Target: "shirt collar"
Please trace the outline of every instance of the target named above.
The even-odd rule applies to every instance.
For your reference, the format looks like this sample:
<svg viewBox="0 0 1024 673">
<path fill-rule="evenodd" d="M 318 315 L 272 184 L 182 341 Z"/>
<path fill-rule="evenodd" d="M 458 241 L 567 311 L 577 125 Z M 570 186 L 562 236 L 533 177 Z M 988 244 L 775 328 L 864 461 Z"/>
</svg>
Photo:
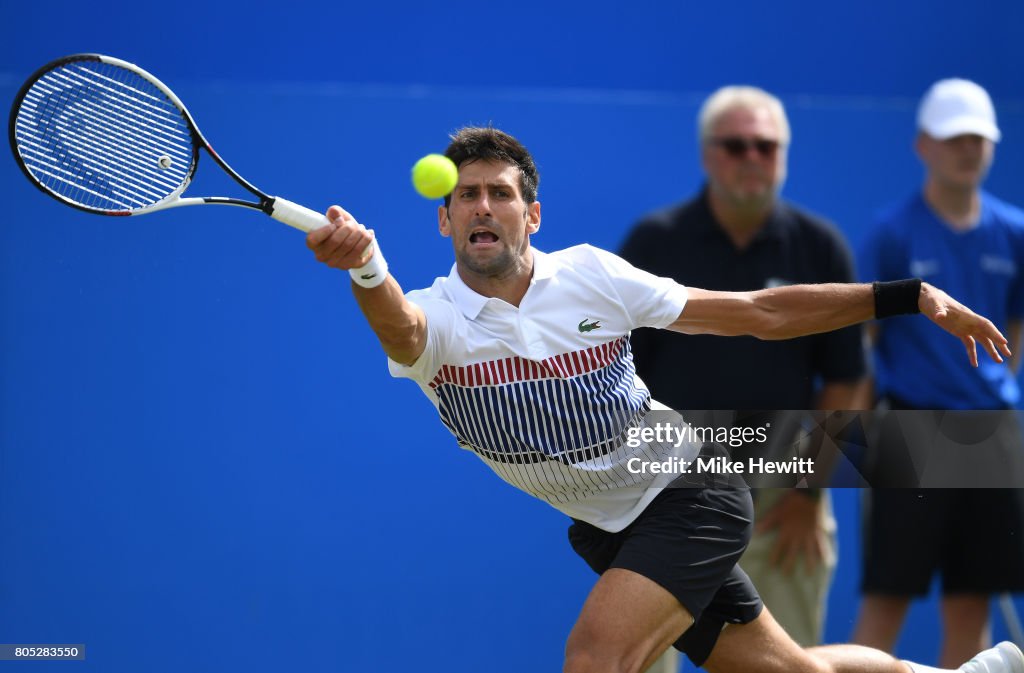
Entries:
<svg viewBox="0 0 1024 673">
<path fill-rule="evenodd" d="M 476 319 L 485 306 L 492 298 L 481 295 L 467 286 L 457 271 L 457 264 L 453 264 L 447 279 L 446 286 L 449 296 L 463 314 L 470 320 Z M 535 248 L 531 248 L 534 260 L 533 276 L 531 280 L 531 286 L 535 283 L 552 277 L 555 272 L 555 264 L 549 255 L 540 251 Z"/>
<path fill-rule="evenodd" d="M 532 282 L 549 279 L 555 274 L 555 264 L 548 254 L 541 251 L 535 248 L 531 248 L 534 258 L 534 269 Z"/>
</svg>

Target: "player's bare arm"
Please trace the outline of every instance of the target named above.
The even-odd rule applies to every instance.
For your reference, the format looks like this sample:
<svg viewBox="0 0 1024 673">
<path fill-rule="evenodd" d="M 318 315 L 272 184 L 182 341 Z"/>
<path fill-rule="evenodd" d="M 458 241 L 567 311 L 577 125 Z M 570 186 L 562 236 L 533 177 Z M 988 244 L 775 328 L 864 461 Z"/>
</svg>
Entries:
<svg viewBox="0 0 1024 673">
<path fill-rule="evenodd" d="M 678 318 L 668 329 L 688 334 L 712 334 L 724 336 L 749 335 L 768 340 L 786 339 L 833 330 L 875 318 L 875 295 L 871 284 L 818 284 L 789 286 L 748 292 L 720 292 L 688 287 L 689 296 L 686 306 Z M 920 312 L 964 343 L 970 362 L 977 367 L 976 345 L 980 344 L 996 362 L 1002 362 L 1002 354 L 1009 356 L 1010 352 L 1006 339 L 990 321 L 967 308 L 941 290 L 923 282 L 917 303 Z"/>
<path fill-rule="evenodd" d="M 686 306 L 669 329 L 688 334 L 712 334 L 722 336 L 751 335 L 764 340 L 782 340 L 819 332 L 829 331 L 871 319 L 874 315 L 873 294 L 869 285 L 819 284 L 791 286 L 748 292 L 728 292 L 689 288 Z"/>
<path fill-rule="evenodd" d="M 352 286 L 356 300 L 389 358 L 401 364 L 413 365 L 422 353 L 426 344 L 426 317 L 420 308 L 406 299 L 397 281 L 389 274 L 384 281 L 374 287 L 363 287 L 353 282 Z M 333 268 L 348 270 L 361 268 L 371 261 L 373 232 L 368 230 L 350 214 L 339 206 L 333 206 L 326 212 L 330 224 L 308 233 L 306 243 L 319 261 Z"/>
</svg>

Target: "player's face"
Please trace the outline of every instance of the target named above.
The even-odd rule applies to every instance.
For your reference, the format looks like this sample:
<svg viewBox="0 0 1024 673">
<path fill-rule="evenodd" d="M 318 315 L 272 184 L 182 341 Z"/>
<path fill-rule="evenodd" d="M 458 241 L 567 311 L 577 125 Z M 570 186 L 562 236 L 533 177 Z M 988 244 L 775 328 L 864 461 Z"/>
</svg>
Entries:
<svg viewBox="0 0 1024 673">
<path fill-rule="evenodd" d="M 449 208 L 439 207 L 439 228 L 442 235 L 451 237 L 457 262 L 462 270 L 471 272 L 482 277 L 503 278 L 528 269 L 529 235 L 538 231 L 540 222 L 540 202 L 526 204 L 521 193 L 519 168 L 507 163 L 477 160 L 463 163 L 459 168 L 458 182 L 451 195 Z"/>
<path fill-rule="evenodd" d="M 765 209 L 772 205 L 785 179 L 786 171 L 786 148 L 781 142 L 781 130 L 777 121 L 766 107 L 751 109 L 738 108 L 726 111 L 712 124 L 710 138 L 703 147 L 702 158 L 709 185 L 718 197 L 740 210 Z"/>
<path fill-rule="evenodd" d="M 944 187 L 955 189 L 970 190 L 978 188 L 985 178 L 994 157 L 994 144 L 989 140 L 978 135 L 970 134 L 960 135 L 944 140 L 939 140 L 921 133 L 917 140 L 917 151 L 929 174 L 929 179 Z"/>
</svg>

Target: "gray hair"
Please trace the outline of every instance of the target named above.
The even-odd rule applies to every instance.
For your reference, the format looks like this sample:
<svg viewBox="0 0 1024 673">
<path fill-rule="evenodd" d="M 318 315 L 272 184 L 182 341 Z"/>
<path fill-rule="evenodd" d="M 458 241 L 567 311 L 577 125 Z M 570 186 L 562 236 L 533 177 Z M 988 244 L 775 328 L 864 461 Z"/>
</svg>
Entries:
<svg viewBox="0 0 1024 673">
<path fill-rule="evenodd" d="M 744 109 L 749 110 L 761 108 L 767 109 L 777 122 L 780 133 L 779 141 L 784 146 L 788 146 L 791 138 L 790 128 L 783 104 L 777 97 L 760 88 L 749 86 L 725 86 L 713 93 L 702 105 L 698 117 L 698 138 L 701 145 L 705 145 L 710 140 L 712 127 L 723 114 L 734 109 Z"/>
</svg>

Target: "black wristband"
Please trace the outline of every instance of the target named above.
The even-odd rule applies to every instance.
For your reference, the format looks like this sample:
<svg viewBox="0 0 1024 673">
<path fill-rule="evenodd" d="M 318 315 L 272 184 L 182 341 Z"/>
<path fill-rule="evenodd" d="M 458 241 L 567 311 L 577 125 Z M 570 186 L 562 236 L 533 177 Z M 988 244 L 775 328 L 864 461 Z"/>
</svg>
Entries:
<svg viewBox="0 0 1024 673">
<path fill-rule="evenodd" d="M 918 302 L 922 283 L 921 279 L 916 278 L 895 281 L 883 282 L 876 281 L 872 284 L 874 296 L 875 318 L 880 319 L 898 315 L 920 313 Z"/>
</svg>

